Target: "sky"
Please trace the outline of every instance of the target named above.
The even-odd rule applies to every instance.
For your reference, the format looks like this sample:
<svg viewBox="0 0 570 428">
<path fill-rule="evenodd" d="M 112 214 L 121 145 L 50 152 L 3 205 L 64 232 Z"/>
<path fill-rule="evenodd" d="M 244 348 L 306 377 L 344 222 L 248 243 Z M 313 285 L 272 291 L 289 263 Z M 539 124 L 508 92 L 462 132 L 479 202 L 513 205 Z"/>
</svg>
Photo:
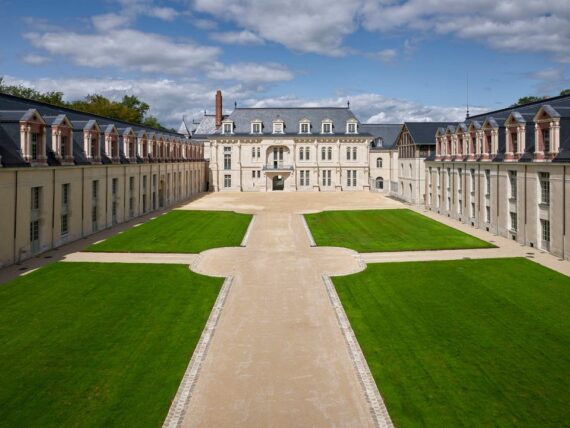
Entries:
<svg viewBox="0 0 570 428">
<path fill-rule="evenodd" d="M 239 107 L 344 106 L 350 101 L 351 108 L 363 123 L 400 123 L 404 121 L 452 121 L 464 119 L 467 97 L 472 114 L 506 107 L 525 95 L 556 95 L 563 89 L 570 88 L 570 0 L 153 0 L 0 0 L 0 74 L 8 84 L 21 84 L 41 90 L 59 90 L 70 100 L 96 93 L 116 99 L 131 93 L 151 105 L 151 112 L 164 124 L 177 127 L 183 115 L 189 120 L 199 119 L 204 110 L 214 112 L 214 93 L 219 88 L 224 94 L 224 109 L 229 113 L 236 102 Z"/>
</svg>

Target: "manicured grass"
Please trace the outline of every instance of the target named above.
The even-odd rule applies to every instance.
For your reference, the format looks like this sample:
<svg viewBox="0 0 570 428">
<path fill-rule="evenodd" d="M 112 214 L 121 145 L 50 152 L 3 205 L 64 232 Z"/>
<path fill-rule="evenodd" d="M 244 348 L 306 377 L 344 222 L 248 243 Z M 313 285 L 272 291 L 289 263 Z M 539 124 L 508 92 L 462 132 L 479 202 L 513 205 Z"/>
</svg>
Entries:
<svg viewBox="0 0 570 428">
<path fill-rule="evenodd" d="M 220 211 L 200 211 L 174 210 L 122 233 L 114 236 L 100 243 L 88 247 L 85 251 L 102 252 L 131 252 L 180 253 L 196 253 L 213 248 L 239 246 L 245 234 L 252 217 L 251 215 Z"/>
<path fill-rule="evenodd" d="M 56 263 L 0 286 L 0 426 L 12 427 L 37 426 L 87 426 L 158 427 L 162 424 L 220 289 L 223 279 L 206 277 L 191 272 L 186 265 L 165 265 L 75 263 Z"/>
<path fill-rule="evenodd" d="M 377 384 L 385 400 L 390 414 L 397 426 L 457 427 L 461 426 L 544 427 L 568 426 L 570 419 L 570 325 L 570 278 L 524 259 L 492 259 L 431 262 L 373 264 L 360 274 L 334 278 L 334 283 Z"/>
<path fill-rule="evenodd" d="M 493 248 L 492 244 L 457 230 L 408 209 L 331 211 L 305 215 L 306 220 L 317 245 L 322 246 L 346 247 L 359 252 L 378 252 L 475 248 Z"/>
</svg>

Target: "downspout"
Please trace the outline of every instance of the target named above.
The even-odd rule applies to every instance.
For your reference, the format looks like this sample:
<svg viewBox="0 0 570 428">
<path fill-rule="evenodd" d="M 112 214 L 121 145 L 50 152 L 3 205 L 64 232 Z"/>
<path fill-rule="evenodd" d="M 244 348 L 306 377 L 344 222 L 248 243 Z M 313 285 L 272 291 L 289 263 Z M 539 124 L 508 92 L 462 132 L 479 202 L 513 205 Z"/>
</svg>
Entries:
<svg viewBox="0 0 570 428">
<path fill-rule="evenodd" d="M 55 217 L 55 185 L 56 179 L 55 181 L 56 173 L 56 169 L 54 166 L 53 170 L 52 181 L 52 217 L 51 238 L 51 247 L 53 250 L 54 246 L 54 239 Z"/>
<path fill-rule="evenodd" d="M 14 263 L 20 264 L 20 258 L 19 256 L 17 261 L 16 258 L 16 249 L 17 227 L 17 222 L 18 216 L 17 216 L 18 194 L 18 169 L 16 169 L 15 172 L 15 183 L 14 212 L 14 216 L 13 247 L 13 257 Z"/>
</svg>

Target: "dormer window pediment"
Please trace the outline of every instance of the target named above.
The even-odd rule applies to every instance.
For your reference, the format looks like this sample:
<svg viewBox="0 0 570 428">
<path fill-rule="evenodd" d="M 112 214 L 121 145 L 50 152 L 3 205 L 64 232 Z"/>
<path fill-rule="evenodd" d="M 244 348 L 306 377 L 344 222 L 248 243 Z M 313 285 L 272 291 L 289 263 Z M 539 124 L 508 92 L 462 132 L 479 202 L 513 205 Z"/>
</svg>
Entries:
<svg viewBox="0 0 570 428">
<path fill-rule="evenodd" d="M 350 119 L 347 121 L 346 128 L 346 133 L 349 134 L 357 134 L 358 132 L 358 121 L 355 119 Z"/>
<path fill-rule="evenodd" d="M 299 133 L 302 134 L 310 134 L 311 132 L 311 123 L 309 119 L 302 119 L 299 123 Z"/>
</svg>

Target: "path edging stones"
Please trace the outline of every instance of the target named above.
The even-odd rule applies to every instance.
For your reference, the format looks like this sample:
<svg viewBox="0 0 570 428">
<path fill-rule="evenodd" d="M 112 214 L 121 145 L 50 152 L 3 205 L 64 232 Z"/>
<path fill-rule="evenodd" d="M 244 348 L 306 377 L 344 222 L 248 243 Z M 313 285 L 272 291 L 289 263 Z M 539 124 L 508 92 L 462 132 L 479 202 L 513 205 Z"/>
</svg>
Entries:
<svg viewBox="0 0 570 428">
<path fill-rule="evenodd" d="M 322 277 L 326 287 L 329 298 L 333 307 L 340 327 L 348 347 L 350 356 L 358 375 L 359 380 L 363 388 L 367 400 L 374 424 L 377 428 L 392 428 L 394 427 L 384 402 L 380 394 L 376 384 L 352 329 L 334 286 L 329 276 L 323 275 Z"/>
<path fill-rule="evenodd" d="M 233 277 L 229 276 L 225 280 L 211 312 L 205 327 L 182 379 L 178 390 L 172 402 L 166 418 L 163 424 L 163 428 L 175 428 L 180 426 L 186 414 L 189 402 L 193 391 L 199 376 L 202 363 L 205 359 L 209 346 L 213 336 L 229 291 L 233 282 Z"/>
<path fill-rule="evenodd" d="M 303 214 L 299 214 L 301 218 L 303 226 L 306 232 L 311 247 L 316 247 L 317 245 L 315 241 L 309 228 L 305 218 Z"/>
<path fill-rule="evenodd" d="M 248 246 L 247 245 L 251 231 L 255 222 L 257 215 L 254 214 L 249 224 L 245 234 L 240 245 L 242 247 Z"/>
</svg>

